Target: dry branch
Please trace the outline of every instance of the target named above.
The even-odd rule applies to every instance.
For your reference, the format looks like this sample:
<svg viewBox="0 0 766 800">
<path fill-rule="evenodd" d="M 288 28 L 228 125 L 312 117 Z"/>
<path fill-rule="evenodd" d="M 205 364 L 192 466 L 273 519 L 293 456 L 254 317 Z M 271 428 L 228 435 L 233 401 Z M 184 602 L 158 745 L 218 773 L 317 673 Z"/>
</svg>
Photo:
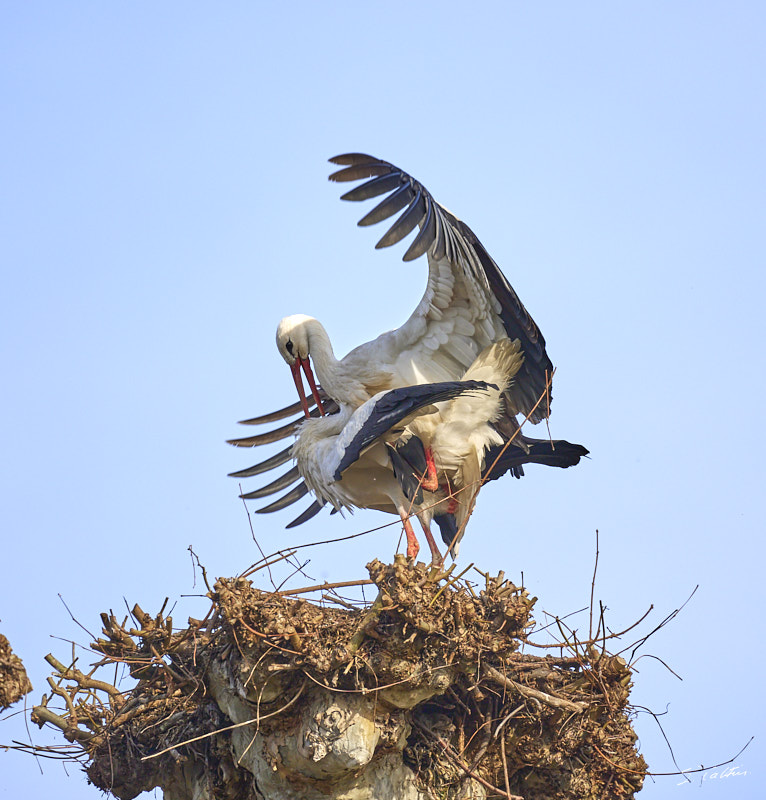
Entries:
<svg viewBox="0 0 766 800">
<path fill-rule="evenodd" d="M 26 694 L 31 691 L 32 687 L 20 658 L 14 654 L 6 637 L 0 634 L 0 710 L 6 709 Z"/>
<path fill-rule="evenodd" d="M 485 665 L 484 670 L 485 674 L 496 682 L 518 693 L 524 697 L 534 699 L 552 707 L 580 713 L 588 709 L 588 704 L 581 702 L 573 702 L 538 690 L 513 680 L 505 676 L 493 667 Z"/>
<path fill-rule="evenodd" d="M 594 647 L 604 642 L 561 642 L 570 652 L 557 658 L 520 652 L 534 623 L 531 616 L 535 600 L 503 576 L 484 574 L 484 589 L 398 556 L 390 566 L 373 560 L 367 570 L 378 591 L 375 601 L 359 608 L 346 601 L 330 608 L 317 605 L 299 594 L 367 583 L 363 581 L 319 585 L 291 591 L 260 591 L 245 577 L 218 580 L 209 594 L 212 606 L 206 618 L 178 632 L 162 613 L 152 617 L 136 605 L 131 613 L 137 625 L 103 614 L 103 637 L 93 644 L 104 665 L 125 664 L 135 685 L 119 688 L 49 656 L 56 673 L 50 696 L 34 711 L 36 722 L 53 724 L 81 750 L 91 782 L 123 799 L 160 786 L 168 800 L 295 798 L 310 800 L 393 796 L 406 800 L 498 797 L 554 800 L 599 797 L 630 798 L 641 786 L 645 768 L 629 723 L 628 695 L 632 673 L 625 661 Z M 601 753 L 628 769 L 615 778 L 615 768 Z M 276 562 L 265 558 L 252 574 Z"/>
</svg>

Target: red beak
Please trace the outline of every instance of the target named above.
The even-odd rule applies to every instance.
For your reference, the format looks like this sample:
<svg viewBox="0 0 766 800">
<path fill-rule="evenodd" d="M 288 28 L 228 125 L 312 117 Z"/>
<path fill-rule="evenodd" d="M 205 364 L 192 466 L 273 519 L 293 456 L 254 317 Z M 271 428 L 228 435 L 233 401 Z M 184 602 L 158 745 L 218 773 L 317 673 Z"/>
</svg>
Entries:
<svg viewBox="0 0 766 800">
<path fill-rule="evenodd" d="M 301 371 L 301 368 L 305 374 L 313 397 L 321 416 L 325 416 L 325 411 L 323 407 L 317 386 L 314 378 L 309 359 L 298 356 L 291 366 L 291 370 L 296 387 L 305 416 L 310 417 L 309 407 L 304 389 Z"/>
</svg>

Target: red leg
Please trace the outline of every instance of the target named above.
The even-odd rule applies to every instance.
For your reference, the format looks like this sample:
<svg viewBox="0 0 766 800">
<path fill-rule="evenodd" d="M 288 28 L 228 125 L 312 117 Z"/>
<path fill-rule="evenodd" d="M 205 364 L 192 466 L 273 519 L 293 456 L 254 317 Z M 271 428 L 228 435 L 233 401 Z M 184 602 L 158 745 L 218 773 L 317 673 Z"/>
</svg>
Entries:
<svg viewBox="0 0 766 800">
<path fill-rule="evenodd" d="M 402 515 L 402 520 L 407 540 L 407 556 L 410 558 L 415 559 L 419 552 L 420 546 L 416 537 L 409 519 L 406 516 Z"/>
<path fill-rule="evenodd" d="M 422 520 L 420 520 L 428 544 L 431 551 L 432 557 L 431 564 L 434 566 L 441 566 L 444 559 L 440 552 L 428 525 Z"/>
<path fill-rule="evenodd" d="M 424 489 L 433 492 L 437 490 L 438 486 L 438 479 L 432 450 L 429 448 L 425 448 L 426 466 L 426 471 L 421 484 Z"/>
</svg>

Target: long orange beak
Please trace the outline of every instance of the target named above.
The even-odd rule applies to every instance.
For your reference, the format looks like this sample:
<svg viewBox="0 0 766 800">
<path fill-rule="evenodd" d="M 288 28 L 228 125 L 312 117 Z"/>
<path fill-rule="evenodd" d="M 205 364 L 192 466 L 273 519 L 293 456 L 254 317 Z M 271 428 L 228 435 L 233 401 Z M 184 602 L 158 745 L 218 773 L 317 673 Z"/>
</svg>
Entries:
<svg viewBox="0 0 766 800">
<path fill-rule="evenodd" d="M 308 357 L 306 358 L 297 357 L 291 366 L 291 370 L 296 387 L 305 416 L 310 417 L 309 407 L 307 401 L 302 378 L 301 369 L 303 369 L 313 397 L 319 411 L 320 415 L 324 416 L 326 412 L 324 410 Z"/>
</svg>

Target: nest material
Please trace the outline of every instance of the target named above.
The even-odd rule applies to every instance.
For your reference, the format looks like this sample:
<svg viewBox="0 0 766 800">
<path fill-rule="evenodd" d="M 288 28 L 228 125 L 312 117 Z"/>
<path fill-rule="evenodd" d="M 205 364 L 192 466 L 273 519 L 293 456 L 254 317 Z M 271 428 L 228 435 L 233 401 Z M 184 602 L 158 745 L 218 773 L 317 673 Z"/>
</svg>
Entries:
<svg viewBox="0 0 766 800">
<path fill-rule="evenodd" d="M 7 708 L 33 689 L 20 658 L 14 654 L 6 637 L 0 633 L 0 711 Z"/>
<path fill-rule="evenodd" d="M 366 608 L 335 608 L 256 589 L 248 579 L 219 579 L 211 593 L 211 613 L 179 633 L 161 613 L 152 618 L 137 607 L 132 611 L 141 628 L 127 628 L 112 615 L 102 615 L 105 637 L 93 646 L 105 656 L 103 664 L 124 663 L 137 683 L 126 693 L 51 659 L 67 697 L 64 714 L 53 713 L 46 704 L 35 709 L 35 720 L 55 724 L 87 754 L 87 775 L 95 785 L 123 799 L 160 786 L 167 798 L 382 797 L 393 787 L 400 798 L 474 798 L 501 796 L 551 800 L 570 798 L 629 798 L 640 789 L 647 766 L 636 750 L 628 703 L 632 674 L 624 660 L 591 643 L 562 642 L 560 656 L 522 654 L 535 599 L 499 575 L 482 588 L 433 573 L 398 556 L 392 566 L 373 561 L 367 568 L 379 594 Z"/>
</svg>

